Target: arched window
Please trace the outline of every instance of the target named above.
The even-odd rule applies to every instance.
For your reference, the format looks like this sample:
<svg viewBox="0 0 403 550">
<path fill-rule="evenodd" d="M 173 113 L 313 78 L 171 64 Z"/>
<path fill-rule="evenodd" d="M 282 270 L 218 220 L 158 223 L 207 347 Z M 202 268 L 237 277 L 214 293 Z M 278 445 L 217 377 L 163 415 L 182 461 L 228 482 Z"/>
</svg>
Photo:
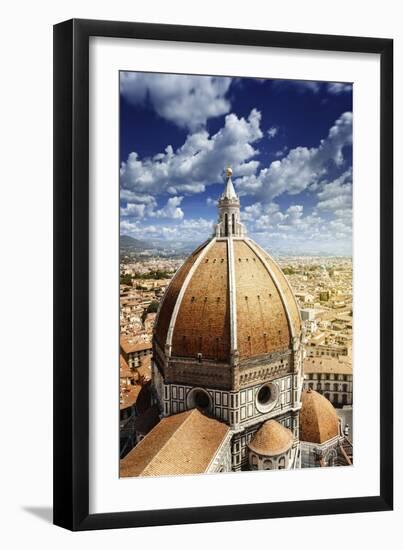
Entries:
<svg viewBox="0 0 403 550">
<path fill-rule="evenodd" d="M 236 215 L 232 214 L 232 234 L 235 235 L 235 216 Z"/>
<path fill-rule="evenodd" d="M 283 456 L 281 456 L 278 461 L 278 469 L 285 469 L 285 457 Z"/>
<path fill-rule="evenodd" d="M 225 227 L 225 235 L 227 238 L 228 234 L 228 215 L 226 212 L 224 217 Z"/>
<path fill-rule="evenodd" d="M 263 462 L 263 469 L 265 470 L 269 470 L 273 469 L 273 464 L 271 459 L 265 459 Z"/>
</svg>

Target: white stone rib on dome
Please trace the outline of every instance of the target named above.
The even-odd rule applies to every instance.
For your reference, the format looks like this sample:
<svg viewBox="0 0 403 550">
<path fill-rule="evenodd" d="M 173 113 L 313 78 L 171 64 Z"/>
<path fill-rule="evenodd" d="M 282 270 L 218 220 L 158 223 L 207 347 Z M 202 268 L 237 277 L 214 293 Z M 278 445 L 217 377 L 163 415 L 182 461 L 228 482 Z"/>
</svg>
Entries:
<svg viewBox="0 0 403 550">
<path fill-rule="evenodd" d="M 189 271 L 184 281 L 176 301 L 170 322 L 167 334 L 166 344 L 170 350 L 172 344 L 172 338 L 176 320 L 182 301 L 183 297 L 191 279 L 194 273 L 207 253 L 211 248 L 216 241 L 213 237 L 204 249 L 199 256 Z"/>
<path fill-rule="evenodd" d="M 228 280 L 230 311 L 230 330 L 231 354 L 237 351 L 237 318 L 236 295 L 236 284 L 235 271 L 234 260 L 233 241 L 232 237 L 227 239 L 228 255 L 228 272 L 229 282 Z"/>
</svg>

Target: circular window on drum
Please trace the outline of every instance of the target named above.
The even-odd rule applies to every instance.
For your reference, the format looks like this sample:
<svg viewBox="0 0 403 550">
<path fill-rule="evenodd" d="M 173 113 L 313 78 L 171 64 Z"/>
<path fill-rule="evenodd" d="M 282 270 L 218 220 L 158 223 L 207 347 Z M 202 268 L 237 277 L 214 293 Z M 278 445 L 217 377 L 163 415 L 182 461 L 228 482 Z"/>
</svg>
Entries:
<svg viewBox="0 0 403 550">
<path fill-rule="evenodd" d="M 208 413 L 210 412 L 212 407 L 211 398 L 208 392 L 201 388 L 195 388 L 189 392 L 187 399 L 187 409 L 197 408 L 202 411 Z"/>
<path fill-rule="evenodd" d="M 261 386 L 258 390 L 256 396 L 256 407 L 260 412 L 265 413 L 271 410 L 275 405 L 277 401 L 279 392 L 278 391 L 278 386 L 274 383 L 268 383 Z"/>
</svg>

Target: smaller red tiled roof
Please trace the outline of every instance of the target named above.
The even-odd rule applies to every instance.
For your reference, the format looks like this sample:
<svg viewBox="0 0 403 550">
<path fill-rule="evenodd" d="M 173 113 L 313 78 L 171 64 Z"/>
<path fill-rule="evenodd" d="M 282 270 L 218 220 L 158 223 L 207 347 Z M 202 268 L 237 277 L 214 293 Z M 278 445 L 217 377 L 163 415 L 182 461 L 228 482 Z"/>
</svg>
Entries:
<svg viewBox="0 0 403 550">
<path fill-rule="evenodd" d="M 329 400 L 314 390 L 309 389 L 302 392 L 302 406 L 300 412 L 300 440 L 313 443 L 323 443 L 335 437 L 339 434 L 339 422 L 337 414 L 333 406 Z"/>
<path fill-rule="evenodd" d="M 347 356 L 331 357 L 321 356 L 319 357 L 306 357 L 304 360 L 304 373 L 309 374 L 318 373 L 341 374 L 352 375 L 352 366 L 351 359 Z"/>
<path fill-rule="evenodd" d="M 205 473 L 228 434 L 230 429 L 226 424 L 206 416 L 197 409 L 191 410 L 164 418 L 139 442 L 137 446 L 122 459 L 120 465 L 120 477 L 144 476 L 173 475 Z"/>
<path fill-rule="evenodd" d="M 122 410 L 132 406 L 136 403 L 139 394 L 142 389 L 140 385 L 128 385 L 130 386 L 125 386 L 121 388 L 120 406 L 120 410 Z"/>
<path fill-rule="evenodd" d="M 123 336 L 120 340 L 120 346 L 123 351 L 127 354 L 142 351 L 151 351 L 152 347 L 152 343 L 149 341 L 137 341 L 131 337 Z"/>
<path fill-rule="evenodd" d="M 140 367 L 136 368 L 136 372 L 139 378 L 144 378 L 144 380 L 150 380 L 151 378 L 151 368 L 150 364 L 142 365 Z"/>
<path fill-rule="evenodd" d="M 133 378 L 133 374 L 128 364 L 122 355 L 120 355 L 120 378 Z"/>
<path fill-rule="evenodd" d="M 248 445 L 251 450 L 261 455 L 268 456 L 276 456 L 285 453 L 291 447 L 293 440 L 292 432 L 275 420 L 272 419 L 265 422 L 256 433 Z"/>
</svg>

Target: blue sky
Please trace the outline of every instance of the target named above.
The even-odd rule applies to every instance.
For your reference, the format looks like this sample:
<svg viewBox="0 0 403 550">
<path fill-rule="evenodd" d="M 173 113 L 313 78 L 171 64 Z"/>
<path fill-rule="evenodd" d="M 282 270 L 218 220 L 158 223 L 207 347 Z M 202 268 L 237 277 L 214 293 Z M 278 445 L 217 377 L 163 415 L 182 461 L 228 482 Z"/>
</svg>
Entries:
<svg viewBox="0 0 403 550">
<path fill-rule="evenodd" d="M 223 188 L 225 167 L 229 165 L 233 168 L 233 182 L 241 200 L 241 216 L 249 235 L 269 250 L 279 253 L 300 253 L 350 255 L 352 244 L 352 86 L 348 83 L 278 80 L 128 72 L 120 72 L 120 161 L 121 233 L 173 246 L 200 243 L 210 235 L 217 216 L 216 202 Z"/>
</svg>

